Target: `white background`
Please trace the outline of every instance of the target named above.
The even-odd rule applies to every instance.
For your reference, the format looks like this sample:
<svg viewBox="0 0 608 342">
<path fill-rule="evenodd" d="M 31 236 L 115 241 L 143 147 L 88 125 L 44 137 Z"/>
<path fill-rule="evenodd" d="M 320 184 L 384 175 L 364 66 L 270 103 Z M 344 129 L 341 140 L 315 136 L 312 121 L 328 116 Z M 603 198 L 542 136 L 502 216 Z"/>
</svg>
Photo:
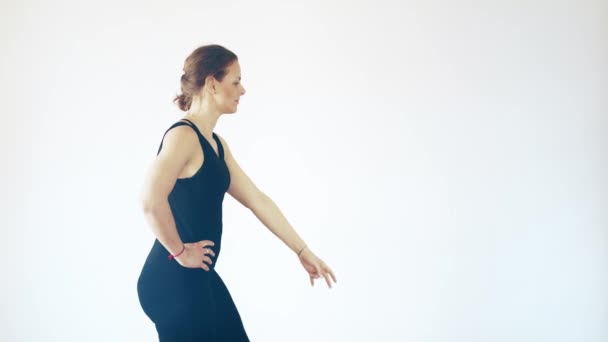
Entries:
<svg viewBox="0 0 608 342">
<path fill-rule="evenodd" d="M 155 328 L 139 306 L 136 281 L 154 237 L 144 218 L 138 196 L 146 169 L 153 159 L 164 131 L 183 115 L 173 103 L 185 58 L 198 46 L 217 42 L 238 54 L 246 93 L 236 114 L 222 116 L 214 130 L 225 137 L 241 166 L 261 189 L 271 196 L 313 250 L 334 269 L 339 283 L 331 290 L 321 281 L 312 286 L 294 254 L 228 194 L 225 199 L 223 250 L 217 268 L 232 293 L 251 341 L 496 341 L 608 341 L 608 134 L 608 3 L 601 1 L 446 1 L 172 1 L 7 1 L 0 3 L 2 142 L 2 217 L 0 341 L 155 341 Z"/>
</svg>

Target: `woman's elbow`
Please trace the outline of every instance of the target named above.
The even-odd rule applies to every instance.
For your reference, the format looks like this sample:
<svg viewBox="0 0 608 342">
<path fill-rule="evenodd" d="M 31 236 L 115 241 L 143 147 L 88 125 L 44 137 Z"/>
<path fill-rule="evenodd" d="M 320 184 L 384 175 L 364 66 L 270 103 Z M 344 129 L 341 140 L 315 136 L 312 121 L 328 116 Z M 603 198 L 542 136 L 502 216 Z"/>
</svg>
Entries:
<svg viewBox="0 0 608 342">
<path fill-rule="evenodd" d="M 140 204 L 143 211 L 144 212 L 146 213 L 154 211 L 165 202 L 169 202 L 167 198 L 163 198 L 159 196 L 142 196 L 140 200 Z"/>
</svg>

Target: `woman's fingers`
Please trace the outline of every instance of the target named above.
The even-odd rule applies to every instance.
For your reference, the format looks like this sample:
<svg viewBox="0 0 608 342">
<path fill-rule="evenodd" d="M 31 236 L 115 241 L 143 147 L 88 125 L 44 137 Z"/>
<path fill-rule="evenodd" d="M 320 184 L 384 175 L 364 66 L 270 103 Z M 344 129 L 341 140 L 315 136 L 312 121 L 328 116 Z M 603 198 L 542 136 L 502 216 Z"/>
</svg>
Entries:
<svg viewBox="0 0 608 342">
<path fill-rule="evenodd" d="M 203 261 L 203 262 L 207 262 L 208 264 L 212 264 L 212 260 L 207 256 L 204 256 Z"/>
<path fill-rule="evenodd" d="M 327 274 L 329 276 L 330 276 L 334 283 L 338 283 L 337 282 L 335 275 L 334 276 L 333 272 L 329 266 L 327 266 L 323 261 L 321 267 L 322 268 L 324 276 Z"/>
<path fill-rule="evenodd" d="M 203 240 L 199 242 L 199 246 L 202 247 L 203 251 L 203 255 L 208 259 L 204 259 L 206 260 L 210 260 L 207 262 L 211 263 L 211 260 L 207 257 L 206 256 L 206 254 L 209 254 L 213 256 L 214 257 L 216 256 L 215 252 L 210 248 L 207 247 L 210 246 L 214 246 L 214 242 L 209 240 Z"/>
<path fill-rule="evenodd" d="M 321 265 L 317 266 L 315 266 L 315 270 L 311 276 L 311 281 L 313 277 L 315 279 L 320 278 L 320 276 L 323 276 L 329 288 L 332 288 L 331 279 L 335 283 L 337 282 L 336 278 L 332 271 L 328 266 L 323 263 Z"/>
<path fill-rule="evenodd" d="M 207 263 L 210 265 L 212 264 L 212 260 L 208 257 L 209 256 L 203 255 L 203 259 L 201 261 L 202 266 L 201 266 L 204 270 L 209 271 L 210 269 Z"/>
<path fill-rule="evenodd" d="M 321 269 L 319 265 L 315 265 L 315 279 L 317 279 L 321 277 Z"/>
<path fill-rule="evenodd" d="M 332 270 L 328 267 L 327 266 L 327 271 L 331 276 L 332 280 L 333 278 L 334 283 L 337 283 L 337 280 Z"/>
<path fill-rule="evenodd" d="M 215 254 L 212 249 L 208 248 L 204 248 L 203 250 L 204 254 L 210 254 L 215 257 Z"/>
<path fill-rule="evenodd" d="M 213 263 L 211 259 L 207 254 L 209 254 L 214 257 L 215 257 L 215 252 L 210 248 L 208 247 L 215 245 L 213 241 L 209 240 L 203 240 L 193 244 L 199 248 L 201 248 L 203 253 L 202 258 L 200 262 L 200 268 L 204 269 L 205 271 L 209 271 L 210 269 L 208 265 L 207 264 L 211 265 Z"/>
<path fill-rule="evenodd" d="M 332 288 L 331 280 L 332 281 L 337 284 L 337 279 L 333 272 L 321 259 L 315 258 L 315 260 L 306 260 L 302 261 L 305 267 L 309 274 L 309 280 L 312 286 L 314 286 L 314 280 L 319 278 L 322 276 L 325 280 L 329 288 Z"/>
<path fill-rule="evenodd" d="M 324 277 L 329 288 L 333 287 L 331 286 L 331 282 L 329 277 L 328 272 L 324 271 L 325 272 L 322 272 L 323 277 Z"/>
<path fill-rule="evenodd" d="M 199 245 L 204 248 L 208 246 L 214 246 L 214 242 L 210 240 L 203 240 L 199 242 Z"/>
<path fill-rule="evenodd" d="M 324 277 L 329 288 L 331 288 L 331 281 L 330 281 L 327 269 L 327 267 L 321 260 L 321 264 L 317 267 L 317 272 Z"/>
<path fill-rule="evenodd" d="M 214 246 L 214 242 L 209 240 L 203 240 L 198 242 L 188 243 L 184 243 L 186 250 L 183 256 L 179 260 L 180 264 L 185 267 L 192 268 L 201 268 L 207 271 L 211 271 L 209 265 L 213 264 L 211 257 L 215 257 L 216 255 L 212 249 L 206 246 Z"/>
</svg>

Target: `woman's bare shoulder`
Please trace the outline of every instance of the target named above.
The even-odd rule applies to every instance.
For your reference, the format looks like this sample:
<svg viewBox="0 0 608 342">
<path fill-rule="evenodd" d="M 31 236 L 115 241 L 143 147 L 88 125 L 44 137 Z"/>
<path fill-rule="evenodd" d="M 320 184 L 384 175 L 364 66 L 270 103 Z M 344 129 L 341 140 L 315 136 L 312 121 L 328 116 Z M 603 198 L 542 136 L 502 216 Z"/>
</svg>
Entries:
<svg viewBox="0 0 608 342">
<path fill-rule="evenodd" d="M 190 127 L 184 126 L 179 126 L 173 128 L 166 132 L 162 141 L 162 147 L 149 169 L 143 187 L 141 195 L 145 206 L 149 208 L 153 208 L 161 201 L 165 200 L 173 188 L 176 181 L 185 170 L 189 163 L 195 150 L 195 143 L 199 142 L 196 134 Z"/>
<path fill-rule="evenodd" d="M 186 125 L 182 125 L 173 128 L 166 132 L 163 141 L 163 151 L 166 147 L 170 151 L 178 149 L 180 150 L 187 149 L 190 147 L 196 146 L 198 143 L 198 137 L 195 131 L 190 127 Z"/>
<path fill-rule="evenodd" d="M 171 179 L 176 178 L 185 171 L 184 168 L 187 168 L 197 151 L 199 143 L 197 134 L 189 126 L 179 126 L 173 128 L 166 133 L 163 140 L 162 147 L 153 165 L 159 173 Z M 199 159 L 203 157 L 201 155 Z"/>
</svg>

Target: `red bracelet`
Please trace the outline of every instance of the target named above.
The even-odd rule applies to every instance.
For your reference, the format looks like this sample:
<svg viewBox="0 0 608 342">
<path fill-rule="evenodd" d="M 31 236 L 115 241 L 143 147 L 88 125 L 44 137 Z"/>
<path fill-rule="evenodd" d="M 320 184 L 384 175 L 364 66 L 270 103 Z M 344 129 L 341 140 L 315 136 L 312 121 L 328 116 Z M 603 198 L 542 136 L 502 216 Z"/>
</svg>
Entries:
<svg viewBox="0 0 608 342">
<path fill-rule="evenodd" d="M 171 260 L 174 258 L 175 258 L 182 254 L 185 249 L 185 245 L 183 245 L 183 247 L 181 251 L 177 254 L 174 255 L 170 254 L 168 255 L 168 259 Z"/>
</svg>

